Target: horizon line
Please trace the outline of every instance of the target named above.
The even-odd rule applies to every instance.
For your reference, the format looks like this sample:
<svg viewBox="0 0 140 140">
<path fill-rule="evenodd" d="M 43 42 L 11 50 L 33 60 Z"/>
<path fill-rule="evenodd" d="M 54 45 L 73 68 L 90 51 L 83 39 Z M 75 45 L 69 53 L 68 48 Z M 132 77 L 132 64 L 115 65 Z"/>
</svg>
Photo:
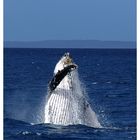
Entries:
<svg viewBox="0 0 140 140">
<path fill-rule="evenodd" d="M 129 48 L 131 47 L 125 48 L 126 47 L 117 48 L 113 47 L 115 48 L 108 48 L 110 47 L 106 48 L 102 48 L 104 47 L 100 48 L 51 48 L 47 47 L 49 48 L 45 47 L 39 47 L 41 48 L 37 47 L 39 48 L 35 47 L 3 47 L 3 49 L 138 49 L 136 47 L 134 48 Z"/>
<path fill-rule="evenodd" d="M 3 44 L 4 48 L 93 48 L 97 49 L 102 48 L 127 48 L 125 49 L 130 48 L 136 48 L 137 44 L 136 42 L 124 41 L 108 41 L 92 40 L 46 40 L 42 41 L 4 41 Z"/>
<path fill-rule="evenodd" d="M 58 39 L 54 40 L 50 39 L 51 40 L 22 40 L 24 41 L 20 40 L 19 41 L 13 40 L 3 40 L 3 42 L 39 42 L 52 41 L 94 41 L 107 42 L 137 42 L 137 40 L 133 41 L 119 40 L 98 40 L 94 39 L 96 40 L 92 39 L 89 39 L 85 40 L 87 39 L 82 40 L 78 39 L 73 39 L 75 40 L 72 39 L 68 40 L 70 39 L 64 40 L 56 40 Z"/>
</svg>

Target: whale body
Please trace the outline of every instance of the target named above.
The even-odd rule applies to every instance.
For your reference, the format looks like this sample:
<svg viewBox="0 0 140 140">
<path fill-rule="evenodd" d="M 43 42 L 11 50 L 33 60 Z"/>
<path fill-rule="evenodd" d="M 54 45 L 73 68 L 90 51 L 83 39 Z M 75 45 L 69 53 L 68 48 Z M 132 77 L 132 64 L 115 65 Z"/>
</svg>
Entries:
<svg viewBox="0 0 140 140">
<path fill-rule="evenodd" d="M 58 62 L 55 67 L 54 71 L 54 75 L 48 86 L 48 94 L 46 99 L 45 112 L 45 123 L 49 123 L 59 125 L 73 125 L 80 124 L 98 128 L 102 127 L 97 118 L 96 114 L 95 114 L 85 96 L 81 86 L 78 74 L 78 68 L 76 64 L 74 64 L 72 59 L 69 54 L 70 53 L 66 53 Z"/>
</svg>

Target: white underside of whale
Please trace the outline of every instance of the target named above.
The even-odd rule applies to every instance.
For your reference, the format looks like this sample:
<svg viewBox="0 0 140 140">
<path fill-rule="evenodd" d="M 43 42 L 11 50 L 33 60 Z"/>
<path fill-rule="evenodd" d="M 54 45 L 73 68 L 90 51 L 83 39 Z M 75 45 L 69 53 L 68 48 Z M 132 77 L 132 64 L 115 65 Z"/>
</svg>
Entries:
<svg viewBox="0 0 140 140">
<path fill-rule="evenodd" d="M 74 70 L 64 78 L 54 91 L 49 95 L 47 96 L 45 110 L 45 123 L 48 123 L 60 125 L 69 125 L 80 124 L 89 126 L 94 127 L 101 127 L 101 126 L 94 111 L 91 108 L 84 95 L 82 90 L 81 89 L 80 81 L 79 80 L 77 70 Z"/>
</svg>

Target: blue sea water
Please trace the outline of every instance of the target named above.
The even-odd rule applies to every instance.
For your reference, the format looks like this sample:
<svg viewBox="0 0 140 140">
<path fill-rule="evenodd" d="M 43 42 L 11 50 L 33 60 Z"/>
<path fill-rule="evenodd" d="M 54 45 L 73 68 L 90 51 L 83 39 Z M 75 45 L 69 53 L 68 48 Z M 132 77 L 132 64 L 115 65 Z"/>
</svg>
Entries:
<svg viewBox="0 0 140 140">
<path fill-rule="evenodd" d="M 69 140 L 67 139 L 108 140 L 136 140 L 136 49 L 8 49 L 8 48 L 4 50 L 4 140 L 29 140 L 64 139 Z M 47 85 L 52 76 L 55 65 L 60 58 L 65 52 L 70 52 L 75 62 L 79 66 L 78 68 L 80 79 L 84 84 L 89 97 L 90 103 L 93 109 L 96 113 L 101 124 L 102 124 L 103 128 L 93 128 L 81 125 L 61 126 L 47 124 L 43 124 L 44 116 L 45 98 L 47 94 Z"/>
</svg>

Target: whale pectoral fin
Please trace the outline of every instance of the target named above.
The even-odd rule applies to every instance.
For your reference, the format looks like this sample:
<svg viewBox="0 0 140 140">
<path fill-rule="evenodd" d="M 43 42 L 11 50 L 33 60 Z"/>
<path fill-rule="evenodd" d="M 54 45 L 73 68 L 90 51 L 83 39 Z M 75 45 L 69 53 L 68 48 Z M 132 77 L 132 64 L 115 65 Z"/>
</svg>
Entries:
<svg viewBox="0 0 140 140">
<path fill-rule="evenodd" d="M 54 77 L 49 83 L 49 87 L 50 91 L 53 91 L 56 87 L 56 83 Z"/>
<path fill-rule="evenodd" d="M 49 87 L 50 91 L 56 90 L 54 89 L 58 86 L 65 76 L 73 70 L 77 68 L 77 65 L 73 64 L 71 65 L 70 65 L 66 67 L 62 70 L 61 71 L 59 70 L 56 74 L 55 76 L 54 74 L 54 76 L 51 81 L 50 80 Z"/>
</svg>

